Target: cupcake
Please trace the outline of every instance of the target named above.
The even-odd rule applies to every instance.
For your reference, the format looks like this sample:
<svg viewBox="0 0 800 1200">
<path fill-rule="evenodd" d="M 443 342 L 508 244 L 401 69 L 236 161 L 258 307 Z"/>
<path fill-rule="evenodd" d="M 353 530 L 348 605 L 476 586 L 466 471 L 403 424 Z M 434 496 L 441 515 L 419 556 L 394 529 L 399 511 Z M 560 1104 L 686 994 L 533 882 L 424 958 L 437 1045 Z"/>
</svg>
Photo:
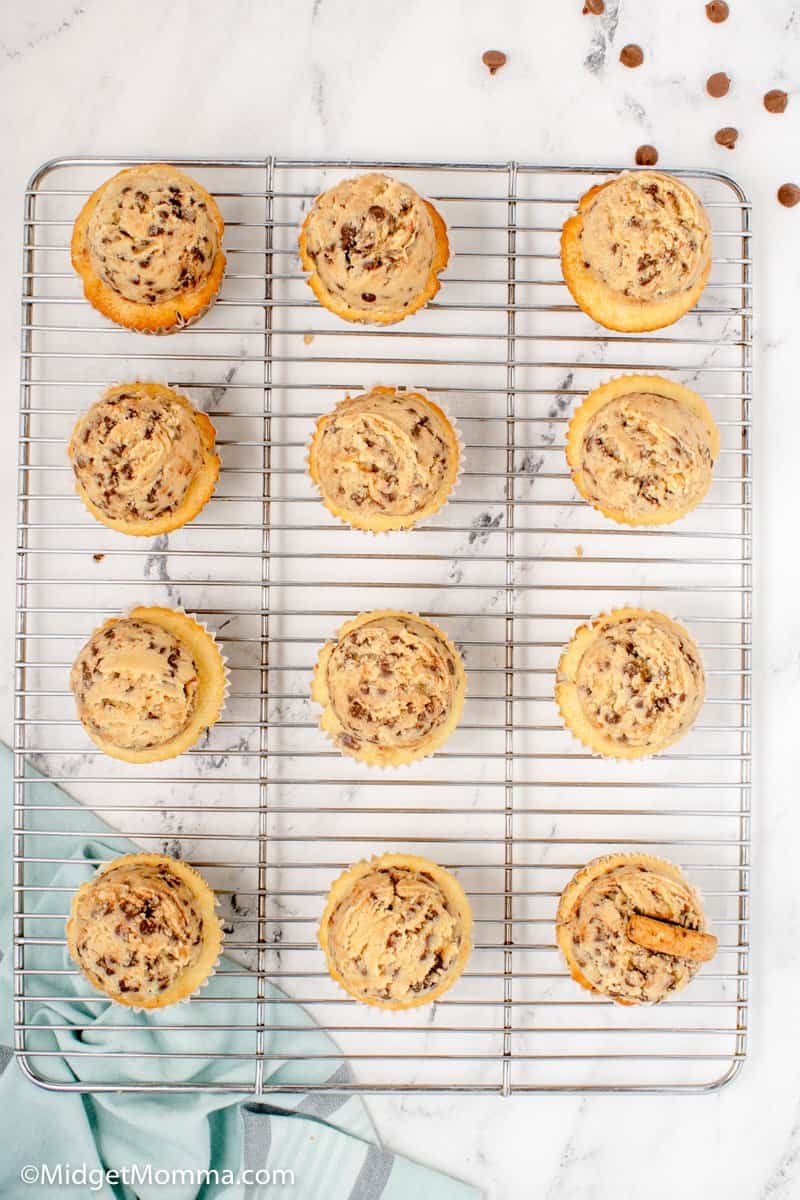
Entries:
<svg viewBox="0 0 800 1200">
<path fill-rule="evenodd" d="M 226 692 L 226 664 L 214 640 L 204 627 L 181 611 L 157 607 L 137 607 L 126 617 L 111 618 L 95 631 L 80 652 L 72 668 L 71 683 L 79 719 L 92 741 L 108 756 L 132 763 L 150 763 L 173 758 L 190 748 L 220 716 Z"/>
<path fill-rule="evenodd" d="M 81 885 L 72 900 L 66 931 L 68 952 L 89 982 L 115 1002 L 144 1009 L 162 1008 L 188 997 L 204 984 L 213 971 L 221 950 L 223 928 L 215 913 L 216 897 L 202 877 L 185 863 L 162 854 L 130 854 L 103 865 L 91 880 Z"/>
<path fill-rule="evenodd" d="M 425 306 L 439 289 L 438 275 L 448 263 L 449 247 L 445 223 L 435 208 L 406 184 L 382 174 L 373 173 L 343 180 L 316 199 L 304 222 L 299 239 L 300 258 L 310 286 L 322 305 L 347 321 L 392 324 Z"/>
<path fill-rule="evenodd" d="M 466 693 L 466 677 L 459 653 L 444 633 L 433 623 L 414 614 L 390 609 L 362 614 L 347 622 L 320 652 L 314 672 L 311 696 L 323 709 L 319 725 L 343 753 L 366 763 L 384 767 L 405 764 L 430 755 L 446 741 L 461 719 Z"/>
<path fill-rule="evenodd" d="M 192 520 L 212 496 L 219 473 L 220 461 L 215 451 L 215 430 L 208 417 L 194 409 L 187 399 L 163 385 L 138 382 L 111 387 L 76 423 L 68 449 L 79 497 L 95 519 L 117 531 L 137 536 L 154 536 L 172 531 Z"/>
<path fill-rule="evenodd" d="M 214 199 L 203 187 L 173 166 L 165 164 L 145 164 L 120 171 L 92 194 L 76 219 L 71 244 L 72 265 L 82 280 L 87 301 L 116 324 L 141 332 L 169 333 L 190 323 L 204 314 L 220 289 L 226 263 L 222 247 L 224 224 Z"/>
<path fill-rule="evenodd" d="M 684 628 L 660 612 L 623 607 L 578 628 L 558 662 L 555 698 L 564 721 L 576 738 L 595 752 L 609 758 L 632 759 L 656 754 L 680 739 L 690 728 L 703 704 L 706 680 L 697 646 Z"/>
<path fill-rule="evenodd" d="M 332 978 L 352 997 L 368 1005 L 391 1010 L 408 1009 L 432 1002 L 451 988 L 463 971 L 471 950 L 471 909 L 462 887 L 448 871 L 422 857 L 402 854 L 387 854 L 356 864 L 337 879 L 331 888 L 319 929 L 319 939 Z"/>
<path fill-rule="evenodd" d="M 589 190 L 579 202 L 577 214 L 566 221 L 561 237 L 561 261 L 565 282 L 580 308 L 601 325 L 617 331 L 649 331 L 672 324 L 696 304 L 707 282 L 711 266 L 712 234 L 706 211 L 694 191 L 674 177 L 650 170 L 625 173 Z"/>
<path fill-rule="evenodd" d="M 588 502 L 606 517 L 627 525 L 662 525 L 678 520 L 698 505 L 711 487 L 713 465 L 720 448 L 719 431 L 704 401 L 694 391 L 656 376 L 629 376 L 616 379 L 592 391 L 574 415 L 569 428 L 565 455 L 576 487 Z"/>
<path fill-rule="evenodd" d="M 556 917 L 556 938 L 573 978 L 585 989 L 607 996 L 622 1005 L 655 1004 L 687 986 L 703 962 L 709 961 L 716 952 L 717 938 L 705 932 L 706 922 L 700 898 L 675 865 L 647 854 L 613 854 L 591 861 L 575 875 L 562 894 Z"/>
<path fill-rule="evenodd" d="M 375 532 L 409 528 L 428 517 L 444 505 L 458 476 L 460 452 L 456 433 L 444 412 L 421 393 L 377 386 L 368 393 L 345 399 L 330 413 L 318 419 L 309 452 L 309 471 L 330 513 L 355 528 Z"/>
</svg>

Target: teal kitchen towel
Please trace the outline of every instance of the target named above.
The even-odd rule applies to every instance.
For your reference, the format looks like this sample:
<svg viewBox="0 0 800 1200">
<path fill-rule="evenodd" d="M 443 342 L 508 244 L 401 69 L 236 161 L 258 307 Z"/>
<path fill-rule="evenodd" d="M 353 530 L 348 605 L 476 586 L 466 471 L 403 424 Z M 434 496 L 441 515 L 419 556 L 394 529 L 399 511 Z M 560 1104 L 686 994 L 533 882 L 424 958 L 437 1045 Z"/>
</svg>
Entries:
<svg viewBox="0 0 800 1200">
<path fill-rule="evenodd" d="M 45 913 L 66 911 L 70 894 L 95 871 L 95 863 L 136 849 L 50 782 L 35 786 L 35 805 L 55 806 L 55 811 L 26 811 L 26 856 L 46 860 L 25 864 L 27 950 L 26 961 L 49 974 L 32 976 L 26 994 L 36 997 L 26 1003 L 31 1066 L 49 1079 L 90 1085 L 113 1070 L 120 1087 L 154 1079 L 192 1084 L 197 1090 L 179 1094 L 129 1093 L 54 1093 L 32 1083 L 13 1058 L 11 952 L 11 752 L 0 748 L 4 831 L 0 871 L 0 1106 L 5 1133 L 0 1151 L 0 1195 L 6 1200 L 34 1200 L 38 1196 L 97 1196 L 107 1200 L 187 1200 L 223 1197 L 240 1200 L 398 1200 L 412 1196 L 425 1200 L 477 1200 L 478 1190 L 382 1149 L 363 1100 L 350 1092 L 300 1093 L 259 1103 L 238 1092 L 209 1092 L 222 1077 L 244 1084 L 252 1078 L 255 1031 L 236 1028 L 251 1007 L 234 1001 L 255 996 L 256 976 L 223 955 L 215 981 L 224 980 L 224 1002 L 211 1004 L 204 1044 L 209 1054 L 234 1056 L 223 1061 L 181 1056 L 181 1047 L 196 1051 L 197 1029 L 190 1043 L 183 1037 L 184 1005 L 142 1014 L 101 999 L 74 973 L 64 946 L 46 944 L 63 937 L 63 925 Z M 304 1085 L 329 1081 L 346 1084 L 353 1078 L 336 1045 L 302 1007 L 268 984 L 265 1082 Z M 63 825 L 68 808 L 85 837 L 59 839 L 35 831 Z M 134 1057 L 97 1057 L 101 1051 Z"/>
</svg>

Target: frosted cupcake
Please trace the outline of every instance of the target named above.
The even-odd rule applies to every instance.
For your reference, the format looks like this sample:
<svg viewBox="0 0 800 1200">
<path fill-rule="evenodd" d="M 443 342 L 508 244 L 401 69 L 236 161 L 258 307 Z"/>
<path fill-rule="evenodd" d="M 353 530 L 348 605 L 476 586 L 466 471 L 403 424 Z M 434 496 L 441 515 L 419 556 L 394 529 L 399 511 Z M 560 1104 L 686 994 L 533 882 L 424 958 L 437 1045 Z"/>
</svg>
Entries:
<svg viewBox="0 0 800 1200">
<path fill-rule="evenodd" d="M 408 612 L 385 610 L 362 614 L 346 623 L 319 653 L 312 684 L 311 698 L 322 706 L 321 727 L 343 753 L 373 766 L 399 766 L 430 755 L 444 743 L 456 727 L 462 715 L 466 692 L 466 678 L 460 655 L 445 633 L 430 621 Z"/>
<path fill-rule="evenodd" d="M 628 172 L 590 189 L 579 202 L 577 214 L 566 221 L 561 238 L 561 260 L 564 279 L 577 304 L 598 323 L 616 331 L 649 331 L 672 324 L 693 307 L 705 287 L 711 269 L 712 239 L 708 216 L 699 198 L 688 186 L 672 176 L 652 171 Z"/>
<path fill-rule="evenodd" d="M 73 897 L 66 929 L 68 952 L 89 982 L 117 1003 L 147 1009 L 166 1007 L 191 995 L 209 978 L 219 957 L 222 941 L 221 923 L 215 913 L 215 896 L 201 876 L 185 863 L 161 854 L 130 854 L 102 866 L 91 880 L 81 885 Z"/>
<path fill-rule="evenodd" d="M 68 449 L 79 497 L 94 518 L 116 531 L 136 536 L 154 536 L 172 531 L 192 520 L 213 494 L 221 463 L 215 451 L 215 431 L 211 421 L 174 390 L 158 384 L 137 382 L 112 387 L 76 422 Z"/>
<path fill-rule="evenodd" d="M 387 324 L 396 322 L 425 306 L 440 288 L 438 275 L 448 263 L 449 247 L 445 223 L 432 204 L 422 199 L 409 185 L 382 174 L 372 173 L 342 181 L 318 197 L 304 221 L 298 242 L 303 269 L 309 273 L 308 283 L 322 305 L 348 321 Z"/>
<path fill-rule="evenodd" d="M 446 870 L 423 857 L 401 854 L 387 854 L 356 864 L 337 879 L 331 889 L 319 928 L 319 938 L 332 978 L 350 995 L 365 1004 L 391 1010 L 408 1009 L 432 1002 L 452 987 L 462 972 L 470 954 L 472 917 L 469 903 L 458 881 Z"/>
<path fill-rule="evenodd" d="M 579 626 L 558 662 L 555 696 L 561 715 L 574 736 L 596 753 L 612 758 L 631 759 L 656 754 L 680 739 L 691 727 L 704 701 L 705 678 L 698 648 L 684 627 L 659 612 L 625 607 L 602 616 L 590 624 Z"/>
<path fill-rule="evenodd" d="M 407 529 L 430 516 L 445 504 L 458 475 L 460 451 L 455 431 L 444 412 L 421 393 L 376 386 L 370 392 L 343 400 L 331 414 L 319 418 L 309 450 L 309 473 L 320 491 L 325 507 L 336 517 L 355 528 L 373 532 Z"/>
<path fill-rule="evenodd" d="M 717 939 L 706 932 L 706 921 L 700 898 L 675 865 L 645 854 L 615 854 L 592 860 L 573 877 L 561 896 L 556 919 L 556 939 L 574 979 L 587 990 L 610 997 L 620 1005 L 656 1003 L 681 990 L 694 978 L 702 962 L 709 961 L 717 950 Z"/>
<path fill-rule="evenodd" d="M 719 431 L 704 401 L 694 391 L 656 376 L 628 376 L 615 379 L 591 392 L 571 419 L 565 452 L 576 488 L 600 513 L 618 522 L 631 525 L 662 525 L 682 518 L 702 501 L 711 485 L 713 468 L 720 446 Z"/>
<path fill-rule="evenodd" d="M 168 333 L 195 321 L 207 310 L 221 287 L 226 261 L 222 248 L 224 224 L 214 199 L 200 184 L 169 164 L 146 164 L 121 170 L 93 193 L 76 219 L 71 244 L 72 265 L 82 280 L 87 301 L 116 324 L 141 332 Z"/>
<path fill-rule="evenodd" d="M 156 607 L 137 607 L 127 617 L 111 618 L 95 631 L 80 652 L 72 668 L 71 681 L 79 719 L 92 741 L 109 756 L 133 763 L 149 763 L 173 758 L 190 748 L 218 718 L 223 707 L 226 688 L 225 662 L 214 640 L 204 627 L 181 611 Z"/>
</svg>

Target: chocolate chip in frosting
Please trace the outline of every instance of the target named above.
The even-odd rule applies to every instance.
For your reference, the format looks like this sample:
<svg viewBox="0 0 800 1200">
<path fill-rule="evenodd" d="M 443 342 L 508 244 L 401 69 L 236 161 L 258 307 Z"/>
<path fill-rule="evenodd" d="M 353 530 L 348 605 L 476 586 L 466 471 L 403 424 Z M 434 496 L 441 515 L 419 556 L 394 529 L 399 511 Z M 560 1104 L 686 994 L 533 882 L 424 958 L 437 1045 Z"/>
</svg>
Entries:
<svg viewBox="0 0 800 1200">
<path fill-rule="evenodd" d="M 489 71 L 491 75 L 495 75 L 499 69 L 503 67 L 507 60 L 506 54 L 497 50 L 487 50 L 482 56 L 482 61 Z"/>
<path fill-rule="evenodd" d="M 713 98 L 722 98 L 727 94 L 730 88 L 730 77 L 724 72 L 717 72 L 709 76 L 706 83 L 706 92 Z"/>
<path fill-rule="evenodd" d="M 715 133 L 715 141 L 721 146 L 730 150 L 734 149 L 739 136 L 739 131 L 734 127 L 724 127 Z"/>
<path fill-rule="evenodd" d="M 636 68 L 643 64 L 644 59 L 644 55 L 641 47 L 636 44 L 627 44 L 620 52 L 619 60 L 625 67 L 632 68 Z"/>
<path fill-rule="evenodd" d="M 789 98 L 787 93 L 780 89 L 774 89 L 767 92 L 764 96 L 763 100 L 764 106 L 769 113 L 774 114 L 780 114 L 784 113 L 787 107 Z"/>
<path fill-rule="evenodd" d="M 706 14 L 709 20 L 713 23 L 721 23 L 727 20 L 729 15 L 729 5 L 723 0 L 710 0 L 705 7 Z"/>
</svg>

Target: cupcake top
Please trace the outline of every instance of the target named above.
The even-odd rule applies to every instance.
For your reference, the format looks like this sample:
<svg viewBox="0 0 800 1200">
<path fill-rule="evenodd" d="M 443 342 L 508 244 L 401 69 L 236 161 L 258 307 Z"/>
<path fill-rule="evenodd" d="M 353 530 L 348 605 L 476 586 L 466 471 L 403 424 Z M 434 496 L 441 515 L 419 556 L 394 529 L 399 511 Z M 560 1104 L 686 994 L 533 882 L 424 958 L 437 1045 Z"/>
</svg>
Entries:
<svg viewBox="0 0 800 1200">
<path fill-rule="evenodd" d="M 366 393 L 345 400 L 318 422 L 309 455 L 309 470 L 331 512 L 358 528 L 373 530 L 408 528 L 443 505 L 458 473 L 459 447 L 452 428 L 443 411 L 420 393 L 377 387 Z"/>
<path fill-rule="evenodd" d="M 90 735 L 106 744 L 120 749 L 137 751 L 161 746 L 175 738 L 187 728 L 194 714 L 198 697 L 198 666 L 190 650 L 174 633 L 151 621 L 123 618 L 109 621 L 92 635 L 73 664 L 71 681 L 80 720 Z"/>
<path fill-rule="evenodd" d="M 568 438 L 567 456 L 577 487 L 593 506 L 615 519 L 634 524 L 665 523 L 686 514 L 703 499 L 711 483 L 714 459 L 719 450 L 719 434 L 703 400 L 687 389 L 652 376 L 616 380 L 591 394 L 576 415 Z"/>
<path fill-rule="evenodd" d="M 590 862 L 565 889 L 557 915 L 558 942 L 582 984 L 625 1004 L 655 1003 L 685 986 L 696 975 L 700 962 L 695 958 L 654 951 L 636 943 L 630 936 L 632 917 L 643 916 L 687 930 L 704 931 L 705 919 L 699 897 L 673 865 L 644 855 L 615 855 Z"/>
<path fill-rule="evenodd" d="M 91 264 L 98 277 L 110 288 L 124 298 L 139 305 L 155 305 L 202 286 L 208 278 L 220 249 L 220 237 L 216 215 L 209 210 L 207 194 L 188 177 L 173 167 L 153 164 L 121 172 L 104 186 L 88 222 L 87 247 Z"/>
<path fill-rule="evenodd" d="M 389 611 L 364 614 L 342 628 L 335 642 L 325 645 L 316 666 L 312 697 L 324 705 L 322 724 L 341 750 L 381 765 L 395 765 L 432 752 L 452 731 L 462 711 L 466 682 L 457 650 L 434 624 L 410 613 Z"/>
<path fill-rule="evenodd" d="M 189 404 L 165 387 L 154 389 L 152 385 L 133 383 L 112 388 L 80 418 L 73 433 L 69 449 L 76 480 L 87 497 L 106 517 L 119 521 L 154 521 L 178 509 L 204 464 L 204 446 L 200 431 Z"/>
<path fill-rule="evenodd" d="M 585 267 L 597 276 L 613 291 L 630 299 L 644 302 L 663 299 L 692 289 L 706 270 L 710 249 L 711 234 L 707 216 L 701 202 L 691 189 L 677 179 L 657 172 L 638 171 L 623 174 L 597 190 L 583 212 L 580 245 Z"/>
<path fill-rule="evenodd" d="M 598 619 L 592 626 L 581 626 L 559 661 L 556 697 L 564 717 L 573 733 L 592 749 L 612 757 L 636 757 L 657 752 L 675 742 L 690 728 L 704 700 L 705 680 L 698 649 L 686 631 L 661 613 L 625 608 Z"/>
<path fill-rule="evenodd" d="M 352 997 L 375 1006 L 398 1009 L 426 1004 L 451 986 L 461 971 L 470 951 L 471 916 L 466 898 L 458 882 L 443 869 L 417 856 L 386 855 L 355 866 L 334 883 L 320 928 L 320 938 L 332 975 Z"/>
<path fill-rule="evenodd" d="M 216 960 L 220 946 L 220 924 L 214 913 L 214 897 L 200 876 L 184 864 L 160 855 L 130 855 L 106 865 L 75 894 L 67 929 L 70 954 L 92 984 L 120 1003 L 148 1008 L 157 1007 L 188 995 L 204 980 Z"/>
<path fill-rule="evenodd" d="M 342 181 L 318 197 L 306 220 L 301 237 L 301 252 L 306 268 L 313 271 L 320 287 L 319 300 L 351 319 L 368 321 L 402 317 L 420 296 L 434 294 L 430 289 L 431 274 L 447 261 L 438 263 L 437 232 L 431 210 L 411 186 L 377 172 Z"/>
</svg>

